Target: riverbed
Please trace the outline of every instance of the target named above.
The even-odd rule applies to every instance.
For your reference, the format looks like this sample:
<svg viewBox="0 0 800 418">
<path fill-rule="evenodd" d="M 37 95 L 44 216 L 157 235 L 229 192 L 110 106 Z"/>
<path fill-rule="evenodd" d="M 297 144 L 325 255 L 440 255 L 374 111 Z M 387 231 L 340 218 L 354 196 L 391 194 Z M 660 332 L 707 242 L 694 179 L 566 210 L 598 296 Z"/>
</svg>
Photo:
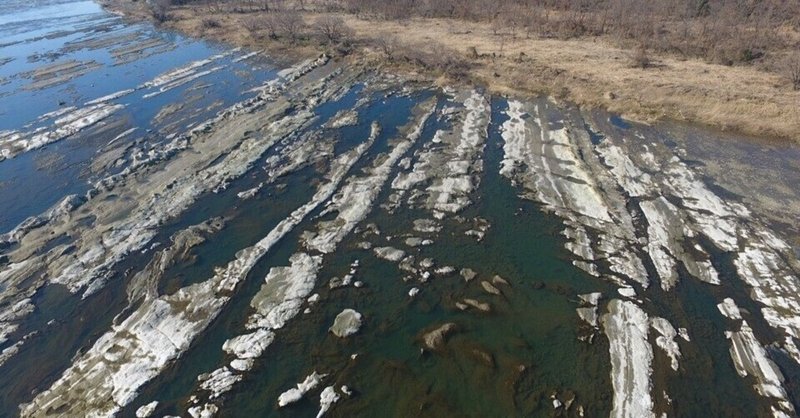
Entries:
<svg viewBox="0 0 800 418">
<path fill-rule="evenodd" d="M 645 126 L 599 110 L 584 110 L 552 98 L 490 95 L 479 86 L 438 87 L 356 67 L 324 55 L 299 62 L 195 39 L 109 14 L 92 2 L 51 0 L 0 5 L 0 358 L 0 416 L 606 416 L 796 416 L 800 398 L 800 244 L 798 224 L 800 217 L 800 147 L 669 122 Z"/>
</svg>

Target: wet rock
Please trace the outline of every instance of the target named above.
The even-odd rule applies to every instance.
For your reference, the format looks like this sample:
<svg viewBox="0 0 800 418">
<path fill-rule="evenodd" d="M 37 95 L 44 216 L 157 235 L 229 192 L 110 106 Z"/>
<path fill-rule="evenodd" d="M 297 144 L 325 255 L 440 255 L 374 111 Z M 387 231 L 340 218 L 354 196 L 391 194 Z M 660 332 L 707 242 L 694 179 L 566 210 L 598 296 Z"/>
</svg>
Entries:
<svg viewBox="0 0 800 418">
<path fill-rule="evenodd" d="M 630 298 L 632 298 L 636 296 L 636 292 L 634 288 L 630 287 L 622 287 L 617 289 L 618 293 L 622 296 Z"/>
<path fill-rule="evenodd" d="M 451 275 L 455 273 L 455 268 L 450 266 L 445 266 L 437 268 L 433 272 L 440 276 L 447 276 Z"/>
<path fill-rule="evenodd" d="M 422 337 L 425 348 L 432 351 L 441 351 L 444 347 L 447 337 L 453 332 L 457 330 L 457 325 L 453 323 L 446 323 L 426 333 Z"/>
<path fill-rule="evenodd" d="M 410 255 L 406 257 L 398 264 L 398 268 L 399 268 L 404 271 L 412 273 L 417 273 L 417 269 L 414 266 L 415 257 Z"/>
<path fill-rule="evenodd" d="M 596 307 L 582 307 L 576 309 L 577 313 L 581 320 L 585 321 L 589 325 L 596 328 L 598 324 L 597 325 L 598 316 Z"/>
<path fill-rule="evenodd" d="M 476 241 L 480 242 L 484 239 L 485 233 L 481 231 L 475 230 L 467 230 L 465 233 L 466 236 L 472 237 L 476 239 Z"/>
<path fill-rule="evenodd" d="M 320 409 L 315 418 L 319 418 L 323 416 L 330 408 L 333 404 L 339 401 L 340 397 L 335 391 L 334 386 L 327 386 L 322 392 L 320 396 Z"/>
<path fill-rule="evenodd" d="M 493 295 L 500 295 L 502 294 L 500 290 L 493 285 L 487 281 L 482 281 L 481 284 L 482 288 L 488 293 L 492 294 Z"/>
<path fill-rule="evenodd" d="M 240 335 L 236 337 L 226 340 L 222 347 L 223 351 L 235 356 L 240 359 L 250 359 L 259 357 L 263 352 L 274 340 L 274 333 L 268 330 L 263 329 L 259 329 L 251 333 Z"/>
<path fill-rule="evenodd" d="M 330 279 L 328 284 L 330 289 L 336 289 L 344 286 L 342 279 L 338 277 L 334 277 Z"/>
<path fill-rule="evenodd" d="M 733 299 L 729 298 L 725 298 L 721 304 L 720 302 L 717 306 L 719 310 L 722 314 L 730 319 L 734 320 L 738 320 L 742 319 L 740 311 Z"/>
<path fill-rule="evenodd" d="M 434 265 L 434 260 L 431 258 L 425 258 L 419 263 L 420 268 L 425 269 L 429 269 L 433 267 Z"/>
<path fill-rule="evenodd" d="M 430 279 L 431 275 L 431 273 L 427 271 L 424 271 L 420 276 L 420 282 L 425 283 Z"/>
<path fill-rule="evenodd" d="M 677 336 L 677 332 L 668 320 L 658 317 L 652 317 L 650 321 L 652 328 L 660 334 L 656 339 L 656 343 L 671 360 L 671 367 L 674 371 L 678 371 L 679 365 L 679 359 L 681 355 L 680 349 L 675 339 Z"/>
<path fill-rule="evenodd" d="M 510 286 L 509 282 L 508 282 L 500 276 L 499 275 L 495 275 L 492 279 L 492 284 L 497 285 L 501 285 Z"/>
<path fill-rule="evenodd" d="M 223 366 L 210 373 L 200 374 L 197 380 L 201 382 L 200 387 L 201 389 L 210 393 L 210 399 L 214 399 L 227 392 L 232 388 L 235 383 L 241 381 L 242 377 L 241 375 L 233 373 L 228 367 Z"/>
<path fill-rule="evenodd" d="M 491 306 L 489 303 L 477 301 L 477 300 L 469 298 L 464 298 L 461 303 L 465 307 L 461 310 L 464 310 L 471 307 L 480 311 L 487 313 L 491 311 Z"/>
<path fill-rule="evenodd" d="M 678 333 L 685 341 L 689 342 L 690 340 L 689 333 L 688 335 L 688 330 L 685 328 L 680 328 L 678 329 Z"/>
<path fill-rule="evenodd" d="M 352 126 L 358 124 L 358 112 L 354 110 L 340 110 L 326 125 L 327 127 L 335 129 L 347 126 Z"/>
<path fill-rule="evenodd" d="M 611 377 L 614 394 L 612 416 L 654 417 L 651 393 L 651 380 L 653 352 L 648 340 L 649 323 L 647 314 L 633 302 L 614 299 L 608 303 L 608 313 L 604 315 L 602 321 L 604 330 L 609 340 L 609 348 L 612 366 Z"/>
<path fill-rule="evenodd" d="M 211 418 L 215 416 L 218 411 L 218 407 L 213 404 L 205 404 L 201 406 L 195 406 L 188 409 L 189 415 L 195 418 Z"/>
<path fill-rule="evenodd" d="M 435 221 L 430 219 L 418 219 L 413 221 L 413 225 L 414 223 L 413 229 L 418 232 L 429 233 L 436 233 L 441 230 L 441 226 Z"/>
<path fill-rule="evenodd" d="M 298 401 L 308 392 L 312 390 L 318 386 L 326 375 L 317 373 L 315 370 L 314 372 L 305 378 L 303 382 L 297 384 L 297 386 L 288 390 L 280 395 L 278 399 L 278 407 L 284 407 Z"/>
<path fill-rule="evenodd" d="M 781 413 L 774 416 L 789 415 L 795 415 L 795 409 L 788 400 L 786 391 L 783 386 L 784 378 L 779 368 L 769 357 L 767 352 L 756 338 L 747 321 L 743 321 L 739 331 L 733 332 L 726 332 L 726 336 L 731 342 L 730 354 L 738 374 L 743 377 L 751 376 L 755 381 L 755 389 L 761 396 L 775 399 Z"/>
<path fill-rule="evenodd" d="M 405 256 L 405 252 L 402 250 L 386 246 L 388 247 L 378 247 L 373 250 L 376 256 L 382 259 L 394 262 L 398 262 L 402 260 Z"/>
<path fill-rule="evenodd" d="M 461 276 L 463 277 L 466 282 L 469 282 L 474 279 L 477 275 L 477 273 L 473 270 L 469 268 L 462 268 L 460 271 Z"/>
<path fill-rule="evenodd" d="M 329 330 L 338 337 L 343 338 L 354 334 L 358 332 L 362 324 L 362 315 L 354 310 L 352 309 L 346 309 L 336 316 L 333 326 Z"/>
<path fill-rule="evenodd" d="M 578 295 L 581 300 L 586 304 L 593 306 L 597 306 L 599 301 L 602 296 L 602 293 L 598 292 L 595 292 L 591 293 Z"/>
<path fill-rule="evenodd" d="M 423 239 L 418 237 L 410 237 L 406 238 L 405 243 L 408 246 L 413 247 L 417 247 L 422 245 Z"/>
<path fill-rule="evenodd" d="M 246 371 L 251 369 L 254 363 L 254 359 L 241 359 L 237 358 L 230 362 L 230 367 L 234 370 L 242 372 L 242 371 Z"/>
<path fill-rule="evenodd" d="M 153 414 L 159 403 L 158 401 L 154 401 L 149 403 L 138 408 L 135 413 L 137 418 L 149 418 Z"/>
<path fill-rule="evenodd" d="M 597 304 L 602 296 L 600 292 L 591 293 L 578 295 L 584 305 L 588 305 L 589 306 L 581 307 L 576 309 L 578 316 L 586 323 L 594 328 L 597 328 L 598 322 Z M 585 337 L 581 337 L 581 339 L 586 340 L 591 343 L 593 336 Z"/>
</svg>

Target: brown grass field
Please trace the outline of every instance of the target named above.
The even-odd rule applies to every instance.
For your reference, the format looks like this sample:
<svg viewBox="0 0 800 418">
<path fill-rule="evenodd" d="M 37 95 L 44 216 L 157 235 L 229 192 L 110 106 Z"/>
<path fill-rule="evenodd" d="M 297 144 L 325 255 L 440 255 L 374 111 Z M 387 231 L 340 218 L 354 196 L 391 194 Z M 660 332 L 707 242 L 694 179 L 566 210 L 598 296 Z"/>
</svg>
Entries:
<svg viewBox="0 0 800 418">
<path fill-rule="evenodd" d="M 617 47 L 602 37 L 589 37 L 569 40 L 528 38 L 523 35 L 500 34 L 489 24 L 447 19 L 411 19 L 400 21 L 372 20 L 342 13 L 341 17 L 353 32 L 354 47 L 346 59 L 358 64 L 400 72 L 413 77 L 444 83 L 470 82 L 483 84 L 492 92 L 512 95 L 545 94 L 586 107 L 602 107 L 630 119 L 645 122 L 667 119 L 691 122 L 755 136 L 782 138 L 800 143 L 800 91 L 792 90 L 790 81 L 778 74 L 747 66 L 729 66 L 709 63 L 699 60 L 649 54 L 651 64 L 646 68 L 636 68 L 631 64 L 635 51 Z M 204 37 L 236 45 L 265 50 L 272 54 L 293 59 L 316 54 L 328 47 L 317 41 L 290 42 L 265 36 L 246 29 L 248 19 L 266 19 L 267 13 L 214 13 L 213 18 L 219 26 L 210 28 L 203 21 L 209 18 L 210 10 L 203 6 L 174 7 L 163 26 L 197 37 Z M 388 59 L 375 39 L 390 39 L 399 55 L 411 51 L 444 54 L 467 63 L 466 68 L 458 79 L 420 67 L 407 59 Z M 137 18 L 147 17 L 147 11 L 124 0 L 105 0 L 112 10 Z M 325 12 L 302 12 L 303 19 L 310 25 Z M 479 53 L 476 58 L 471 48 Z"/>
</svg>

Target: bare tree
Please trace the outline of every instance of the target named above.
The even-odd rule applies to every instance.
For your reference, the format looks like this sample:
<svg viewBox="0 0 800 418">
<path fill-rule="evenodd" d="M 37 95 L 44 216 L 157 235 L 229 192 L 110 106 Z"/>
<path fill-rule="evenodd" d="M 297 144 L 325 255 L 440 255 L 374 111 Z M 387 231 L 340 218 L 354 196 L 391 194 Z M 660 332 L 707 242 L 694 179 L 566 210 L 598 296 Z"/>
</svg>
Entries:
<svg viewBox="0 0 800 418">
<path fill-rule="evenodd" d="M 279 14 L 271 14 L 258 21 L 259 28 L 265 30 L 267 35 L 271 39 L 278 39 L 278 33 L 281 29 L 281 18 Z"/>
<path fill-rule="evenodd" d="M 631 67 L 645 69 L 651 65 L 651 61 L 646 49 L 644 46 L 640 45 L 640 46 L 636 48 L 631 57 Z"/>
<path fill-rule="evenodd" d="M 316 19 L 314 23 L 314 30 L 326 41 L 331 44 L 337 43 L 353 35 L 353 31 L 349 28 L 341 17 L 337 16 L 323 16 Z"/>
<path fill-rule="evenodd" d="M 282 35 L 288 37 L 292 42 L 296 42 L 297 40 L 302 34 L 306 27 L 304 20 L 300 13 L 296 11 L 285 11 L 276 15 L 278 27 Z"/>
<path fill-rule="evenodd" d="M 392 59 L 394 58 L 394 55 L 398 48 L 397 42 L 394 38 L 385 36 L 380 36 L 375 39 L 376 46 L 387 58 Z"/>
<path fill-rule="evenodd" d="M 155 0 L 150 3 L 150 8 L 152 15 L 157 22 L 166 22 L 169 18 L 169 9 L 172 4 L 171 0 Z"/>
<path fill-rule="evenodd" d="M 784 72 L 786 76 L 792 84 L 794 90 L 800 90 L 800 52 L 794 52 L 789 55 L 785 60 L 784 67 Z"/>
</svg>

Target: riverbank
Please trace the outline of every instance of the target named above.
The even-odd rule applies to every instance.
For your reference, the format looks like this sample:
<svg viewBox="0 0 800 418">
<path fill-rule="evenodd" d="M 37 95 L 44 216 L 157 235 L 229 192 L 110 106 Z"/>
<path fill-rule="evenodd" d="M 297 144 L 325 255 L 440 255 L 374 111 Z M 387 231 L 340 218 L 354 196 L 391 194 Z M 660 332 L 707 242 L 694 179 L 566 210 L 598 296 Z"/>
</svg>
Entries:
<svg viewBox="0 0 800 418">
<path fill-rule="evenodd" d="M 668 119 L 708 125 L 724 130 L 765 137 L 775 137 L 800 142 L 800 92 L 792 90 L 790 83 L 780 75 L 748 67 L 724 66 L 695 60 L 650 55 L 648 68 L 636 68 L 631 64 L 634 51 L 619 48 L 600 38 L 566 40 L 511 37 L 486 24 L 447 19 L 413 19 L 401 21 L 368 20 L 345 14 L 337 14 L 353 32 L 354 47 L 348 59 L 366 65 L 411 73 L 420 78 L 438 78 L 442 75 L 422 69 L 413 57 L 403 56 L 399 59 L 387 59 L 387 52 L 394 47 L 399 55 L 407 51 L 426 51 L 449 56 L 466 64 L 461 74 L 468 82 L 486 85 L 492 93 L 545 94 L 586 107 L 601 107 L 630 119 L 645 122 Z M 290 42 L 273 39 L 248 29 L 248 22 L 268 19 L 266 12 L 210 12 L 206 6 L 176 6 L 171 9 L 165 27 L 198 37 L 203 37 L 295 58 L 310 56 L 327 47 L 314 42 Z M 124 0 L 103 0 L 103 5 L 114 11 L 137 19 L 150 18 L 149 11 L 139 2 L 132 3 Z M 309 24 L 327 13 L 307 11 L 302 13 L 303 20 Z M 384 45 L 387 38 L 393 45 Z"/>
</svg>

